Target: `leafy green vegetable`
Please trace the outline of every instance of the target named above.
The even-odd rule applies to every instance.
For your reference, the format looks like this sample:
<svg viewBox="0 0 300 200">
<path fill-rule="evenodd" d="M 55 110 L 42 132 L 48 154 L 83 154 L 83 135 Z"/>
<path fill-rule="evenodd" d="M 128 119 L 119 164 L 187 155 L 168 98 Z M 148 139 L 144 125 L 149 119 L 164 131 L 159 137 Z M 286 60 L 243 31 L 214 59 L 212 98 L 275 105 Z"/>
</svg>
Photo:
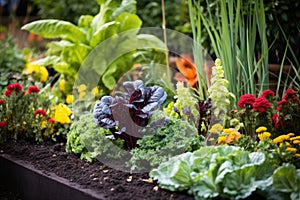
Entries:
<svg viewBox="0 0 300 200">
<path fill-rule="evenodd" d="M 273 188 L 278 191 L 282 193 L 286 193 L 290 194 L 290 199 L 292 200 L 296 200 L 300 199 L 300 169 L 296 169 L 294 165 L 290 164 L 286 164 L 282 166 L 281 166 L 277 169 L 275 171 L 272 177 L 273 179 Z"/>
<path fill-rule="evenodd" d="M 150 168 L 157 167 L 161 163 L 167 161 L 171 157 L 179 154 L 184 152 L 191 151 L 198 149 L 203 146 L 204 136 L 197 136 L 197 129 L 192 125 L 185 121 L 178 119 L 171 119 L 170 123 L 160 128 L 156 129 L 150 129 L 148 128 L 144 130 L 148 135 L 137 141 L 138 147 L 131 151 L 132 157 L 129 164 L 133 170 L 141 170 L 144 168 Z"/>
<path fill-rule="evenodd" d="M 189 193 L 194 195 L 196 199 L 213 198 L 219 197 L 223 198 L 238 199 L 249 197 L 254 192 L 257 190 L 264 190 L 272 184 L 272 180 L 270 176 L 273 173 L 274 169 L 265 155 L 260 152 L 247 152 L 237 147 L 229 146 L 219 146 L 215 147 L 211 146 L 209 147 L 203 147 L 192 153 L 186 153 L 176 156 L 161 164 L 157 169 L 153 169 L 150 173 L 151 177 L 158 181 L 159 185 L 163 188 L 173 191 L 180 190 L 188 190 Z"/>
<path fill-rule="evenodd" d="M 72 123 L 70 130 L 67 136 L 66 152 L 80 155 L 80 158 L 86 160 L 90 162 L 98 156 L 102 156 L 106 158 L 119 158 L 123 156 L 122 151 L 118 151 L 118 148 L 115 147 L 122 144 L 119 140 L 113 141 L 107 138 L 107 136 L 111 135 L 110 131 L 99 127 L 94 123 L 94 119 L 92 114 L 84 114 L 79 120 Z"/>
<path fill-rule="evenodd" d="M 97 80 L 100 78 L 98 85 L 102 88 L 101 94 L 108 94 L 115 86 L 119 78 L 126 72 L 131 69 L 134 63 L 134 54 L 144 43 L 151 44 L 153 48 L 163 47 L 162 42 L 154 36 L 146 35 L 139 37 L 138 32 L 142 22 L 139 17 L 135 14 L 136 10 L 136 0 L 123 0 L 120 5 L 114 0 L 101 1 L 97 1 L 100 7 L 98 14 L 94 17 L 90 15 L 83 15 L 79 18 L 77 26 L 67 21 L 52 19 L 35 21 L 23 26 L 22 29 L 41 35 L 46 38 L 60 38 L 60 41 L 52 41 L 48 47 L 46 55 L 48 57 L 35 61 L 35 64 L 42 64 L 53 67 L 58 73 L 63 74 L 64 78 L 70 85 L 74 84 L 79 69 L 82 65 L 87 66 L 88 70 L 93 69 L 95 74 L 98 75 Z M 97 51 L 90 58 L 94 60 L 83 64 L 86 59 L 93 49 Z M 108 40 L 106 43 L 96 50 L 95 47 Z M 66 95 L 72 91 L 65 91 Z M 123 32 L 130 30 L 129 34 Z M 97 86 L 93 84 L 92 88 Z M 90 82 L 83 82 L 85 84 Z"/>
</svg>

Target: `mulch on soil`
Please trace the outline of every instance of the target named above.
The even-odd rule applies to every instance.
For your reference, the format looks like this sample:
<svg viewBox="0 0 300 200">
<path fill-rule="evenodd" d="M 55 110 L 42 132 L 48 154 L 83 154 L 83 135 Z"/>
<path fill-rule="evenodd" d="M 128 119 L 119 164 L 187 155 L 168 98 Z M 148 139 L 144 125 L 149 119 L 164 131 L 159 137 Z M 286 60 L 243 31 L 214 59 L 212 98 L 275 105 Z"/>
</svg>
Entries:
<svg viewBox="0 0 300 200">
<path fill-rule="evenodd" d="M 0 152 L 14 156 L 18 159 L 26 161 L 45 173 L 50 172 L 54 173 L 59 176 L 67 179 L 72 182 L 80 184 L 83 188 L 92 189 L 104 194 L 107 199 L 116 200 L 138 200 L 145 199 L 150 200 L 154 199 L 183 200 L 190 200 L 194 198 L 184 193 L 172 192 L 158 188 L 156 182 L 151 183 L 144 181 L 149 179 L 148 173 L 143 173 L 139 174 L 135 173 L 127 173 L 107 167 L 97 160 L 91 163 L 81 160 L 76 155 L 65 153 L 65 143 L 55 143 L 51 142 L 39 144 L 33 143 L 26 141 L 19 141 L 17 142 L 11 141 L 1 145 Z M 0 194 L 5 200 L 5 195 L 11 195 L 9 191 L 5 193 L 0 186 Z M 19 199 L 18 197 L 14 199 Z"/>
</svg>

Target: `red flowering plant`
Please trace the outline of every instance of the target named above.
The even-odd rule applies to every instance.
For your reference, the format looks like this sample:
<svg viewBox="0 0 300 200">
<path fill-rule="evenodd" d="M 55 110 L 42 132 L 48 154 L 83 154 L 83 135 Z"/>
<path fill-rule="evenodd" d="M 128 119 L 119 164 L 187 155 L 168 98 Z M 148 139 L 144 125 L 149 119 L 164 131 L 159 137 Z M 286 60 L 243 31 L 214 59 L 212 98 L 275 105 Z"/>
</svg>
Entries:
<svg viewBox="0 0 300 200">
<path fill-rule="evenodd" d="M 49 121 L 51 115 L 49 107 L 51 102 L 48 98 L 41 94 L 38 86 L 30 86 L 26 89 L 19 83 L 12 83 L 7 86 L 3 92 L 3 95 L 0 95 L 0 142 L 2 142 L 11 139 L 29 138 L 39 141 L 46 139 L 49 135 L 50 130 L 54 123 Z"/>
<path fill-rule="evenodd" d="M 272 115 L 272 118 L 273 124 L 275 128 L 274 132 L 276 133 L 275 137 L 281 134 L 285 134 L 291 132 L 299 132 L 300 128 L 300 122 L 299 124 L 300 118 L 300 90 L 296 91 L 295 92 L 292 88 L 286 90 L 281 100 L 277 102 L 277 106 L 276 111 L 277 112 Z"/>
<path fill-rule="evenodd" d="M 268 130 L 272 130 L 272 122 L 271 117 L 275 112 L 275 108 L 274 103 L 275 101 L 274 92 L 270 90 L 264 90 L 262 94 L 256 98 L 254 94 L 245 94 L 241 96 L 238 102 L 238 107 L 241 109 L 231 111 L 231 117 L 238 120 L 243 123 L 243 127 L 241 131 L 243 133 L 250 136 L 252 139 L 256 140 L 257 138 L 255 131 L 259 126 L 264 126 L 268 128 Z"/>
</svg>

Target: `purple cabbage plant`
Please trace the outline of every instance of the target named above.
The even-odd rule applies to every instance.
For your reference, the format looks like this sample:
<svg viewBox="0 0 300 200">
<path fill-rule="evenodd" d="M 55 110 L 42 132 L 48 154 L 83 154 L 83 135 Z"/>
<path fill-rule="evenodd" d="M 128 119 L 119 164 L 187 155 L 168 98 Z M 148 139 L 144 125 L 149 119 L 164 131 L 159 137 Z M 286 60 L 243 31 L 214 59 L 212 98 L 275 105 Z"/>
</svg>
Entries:
<svg viewBox="0 0 300 200">
<path fill-rule="evenodd" d="M 120 139 L 124 140 L 124 145 L 127 150 L 131 150 L 137 146 L 137 140 L 143 136 L 139 133 L 139 129 L 148 125 L 149 120 L 151 116 L 154 112 L 166 99 L 167 95 L 163 88 L 159 87 L 160 86 L 145 87 L 143 82 L 141 80 L 137 80 L 132 82 L 128 81 L 123 83 L 124 91 L 124 97 L 116 96 L 115 97 L 109 96 L 103 96 L 100 101 L 97 102 L 94 108 L 94 112 L 93 113 L 96 124 L 103 128 L 108 129 L 111 131 L 115 139 Z"/>
</svg>

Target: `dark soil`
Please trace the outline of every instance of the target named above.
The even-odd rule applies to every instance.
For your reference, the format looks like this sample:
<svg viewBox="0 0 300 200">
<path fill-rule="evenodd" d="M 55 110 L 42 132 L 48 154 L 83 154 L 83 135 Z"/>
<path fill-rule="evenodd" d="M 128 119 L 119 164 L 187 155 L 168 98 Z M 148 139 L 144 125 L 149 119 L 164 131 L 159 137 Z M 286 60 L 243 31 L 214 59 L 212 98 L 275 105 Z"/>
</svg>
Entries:
<svg viewBox="0 0 300 200">
<path fill-rule="evenodd" d="M 40 144 L 32 143 L 25 141 L 21 141 L 15 142 L 11 141 L 1 145 L 0 152 L 14 156 L 18 159 L 26 161 L 45 173 L 50 172 L 54 173 L 59 176 L 67 179 L 72 182 L 78 183 L 84 188 L 93 189 L 105 195 L 108 199 L 123 200 L 128 199 L 132 200 L 149 199 L 189 200 L 194 198 L 184 193 L 175 193 L 157 187 L 157 182 L 148 183 L 149 177 L 147 173 L 133 174 L 115 170 L 104 165 L 97 160 L 91 163 L 81 160 L 76 155 L 65 153 L 65 143 L 52 143 L 52 142 Z M 0 199 L 20 199 L 17 194 L 13 194 L 4 186 L 0 186 Z"/>
</svg>

